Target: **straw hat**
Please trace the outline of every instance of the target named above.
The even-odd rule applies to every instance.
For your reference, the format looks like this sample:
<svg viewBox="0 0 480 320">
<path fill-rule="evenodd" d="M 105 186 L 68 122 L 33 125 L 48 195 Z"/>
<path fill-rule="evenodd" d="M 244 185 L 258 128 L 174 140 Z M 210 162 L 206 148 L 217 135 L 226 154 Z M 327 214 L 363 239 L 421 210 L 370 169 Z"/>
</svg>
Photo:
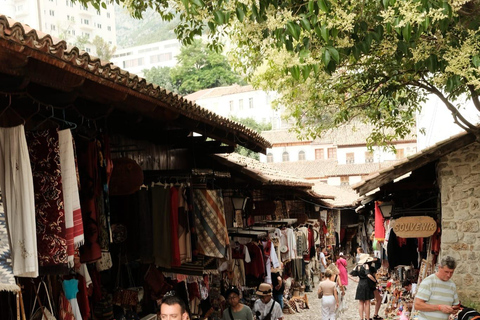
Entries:
<svg viewBox="0 0 480 320">
<path fill-rule="evenodd" d="M 256 295 L 259 296 L 271 296 L 272 294 L 272 288 L 270 284 L 266 283 L 261 283 L 259 286 L 257 292 L 256 290 Z"/>
<path fill-rule="evenodd" d="M 361 254 L 359 258 L 358 264 L 360 265 L 376 260 L 368 254 L 364 254 L 366 253 L 362 254 Z"/>
</svg>

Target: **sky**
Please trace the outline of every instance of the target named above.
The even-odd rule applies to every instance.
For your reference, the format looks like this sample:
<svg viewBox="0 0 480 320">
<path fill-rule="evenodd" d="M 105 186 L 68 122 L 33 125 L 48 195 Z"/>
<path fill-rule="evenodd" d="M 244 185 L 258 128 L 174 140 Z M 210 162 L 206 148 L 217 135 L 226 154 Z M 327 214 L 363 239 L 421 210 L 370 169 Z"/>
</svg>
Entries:
<svg viewBox="0 0 480 320">
<path fill-rule="evenodd" d="M 464 130 L 453 122 L 453 118 L 450 112 L 440 99 L 437 96 L 431 95 L 427 103 L 423 108 L 421 113 L 417 116 L 417 151 L 421 151 L 423 149 L 433 145 L 438 142 L 446 139 Z M 461 111 L 468 121 L 476 124 L 480 123 L 480 113 L 476 110 L 471 101 L 462 104 Z M 418 132 L 419 128 L 425 128 L 426 134 Z"/>
</svg>

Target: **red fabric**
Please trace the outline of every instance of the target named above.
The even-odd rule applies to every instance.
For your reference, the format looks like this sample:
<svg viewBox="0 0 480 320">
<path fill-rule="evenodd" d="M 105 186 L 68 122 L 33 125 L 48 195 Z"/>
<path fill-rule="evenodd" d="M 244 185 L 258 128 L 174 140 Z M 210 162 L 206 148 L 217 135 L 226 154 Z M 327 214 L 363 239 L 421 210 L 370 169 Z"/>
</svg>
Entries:
<svg viewBox="0 0 480 320">
<path fill-rule="evenodd" d="M 170 219 L 171 233 L 171 237 L 172 243 L 171 241 L 172 258 L 171 267 L 177 267 L 181 265 L 180 252 L 179 240 L 178 235 L 179 221 L 179 217 L 178 212 L 179 208 L 178 189 L 173 186 L 170 190 Z"/>
<path fill-rule="evenodd" d="M 59 140 L 56 128 L 35 132 L 27 132 L 28 147 L 32 170 L 35 196 L 35 208 L 38 258 L 40 267 L 66 266 L 68 257 L 67 248 L 67 237 L 63 199 L 62 183 L 60 165 Z M 71 254 L 73 255 L 73 248 Z"/>
<path fill-rule="evenodd" d="M 59 310 L 58 319 L 61 320 L 75 320 L 74 313 L 73 315 L 72 307 L 68 299 L 66 299 L 65 295 L 62 290 L 61 292 L 60 290 L 59 303 Z"/>
<path fill-rule="evenodd" d="M 238 259 L 245 260 L 244 247 L 245 246 L 241 244 L 237 244 L 232 247 L 232 259 Z"/>
<path fill-rule="evenodd" d="M 90 319 L 90 307 L 88 297 L 88 290 L 86 286 L 86 282 L 84 277 L 82 275 L 78 274 L 77 273 L 76 277 L 78 280 L 78 287 L 79 291 L 77 294 L 77 300 L 81 314 L 83 319 Z"/>
<path fill-rule="evenodd" d="M 251 258 L 251 262 L 249 263 L 245 263 L 245 274 L 252 275 L 256 277 L 256 278 L 263 277 L 265 273 L 265 265 L 263 257 L 262 251 L 259 247 L 259 246 L 251 242 L 246 245 L 249 251 L 249 254 Z"/>
<path fill-rule="evenodd" d="M 385 235 L 384 220 L 383 216 L 381 212 L 377 201 L 375 201 L 375 239 L 378 241 L 384 241 L 385 239 Z"/>
</svg>

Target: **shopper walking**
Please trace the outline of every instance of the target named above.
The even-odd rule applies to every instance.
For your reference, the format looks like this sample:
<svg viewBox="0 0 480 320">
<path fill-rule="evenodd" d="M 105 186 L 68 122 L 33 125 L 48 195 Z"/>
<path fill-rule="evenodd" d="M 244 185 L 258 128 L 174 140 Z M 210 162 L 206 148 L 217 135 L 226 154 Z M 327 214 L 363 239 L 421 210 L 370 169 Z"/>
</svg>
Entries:
<svg viewBox="0 0 480 320">
<path fill-rule="evenodd" d="M 374 298 L 374 293 L 370 286 L 369 281 L 373 278 L 370 273 L 370 269 L 368 263 L 374 260 L 367 254 L 361 254 L 359 257 L 359 261 L 357 265 L 350 275 L 354 276 L 358 276 L 359 280 L 356 292 L 355 299 L 359 301 L 359 306 L 358 304 L 360 319 L 363 320 L 363 319 L 370 320 L 370 300 Z"/>
<path fill-rule="evenodd" d="M 253 314 L 251 308 L 241 303 L 240 302 L 240 293 L 237 287 L 231 287 L 226 291 L 226 295 L 228 303 L 229 303 L 229 307 L 223 311 L 223 315 L 222 320 L 253 320 Z"/>
<path fill-rule="evenodd" d="M 322 320 L 335 320 L 335 311 L 339 304 L 339 299 L 336 288 L 336 284 L 334 281 L 335 276 L 331 269 L 327 268 L 325 272 L 325 279 L 319 284 L 318 295 L 322 294 Z"/>
<path fill-rule="evenodd" d="M 340 277 L 341 282 L 344 288 L 345 290 L 348 284 L 348 279 L 347 262 L 344 256 L 344 253 L 340 251 L 338 259 L 336 261 L 336 265 L 339 271 Z"/>
</svg>

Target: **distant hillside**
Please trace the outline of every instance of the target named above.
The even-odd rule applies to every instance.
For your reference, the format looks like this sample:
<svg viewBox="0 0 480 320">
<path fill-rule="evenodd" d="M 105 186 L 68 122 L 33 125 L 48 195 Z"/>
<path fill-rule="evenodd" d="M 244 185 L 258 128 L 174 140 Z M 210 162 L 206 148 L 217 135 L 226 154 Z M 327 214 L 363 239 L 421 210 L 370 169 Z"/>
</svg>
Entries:
<svg viewBox="0 0 480 320">
<path fill-rule="evenodd" d="M 141 45 L 176 38 L 173 30 L 177 23 L 175 19 L 169 22 L 164 22 L 157 13 L 152 10 L 149 10 L 143 14 L 144 17 L 141 21 L 130 16 L 128 12 L 117 4 L 115 7 L 116 22 L 117 44 L 119 49 L 128 47 Z"/>
</svg>

